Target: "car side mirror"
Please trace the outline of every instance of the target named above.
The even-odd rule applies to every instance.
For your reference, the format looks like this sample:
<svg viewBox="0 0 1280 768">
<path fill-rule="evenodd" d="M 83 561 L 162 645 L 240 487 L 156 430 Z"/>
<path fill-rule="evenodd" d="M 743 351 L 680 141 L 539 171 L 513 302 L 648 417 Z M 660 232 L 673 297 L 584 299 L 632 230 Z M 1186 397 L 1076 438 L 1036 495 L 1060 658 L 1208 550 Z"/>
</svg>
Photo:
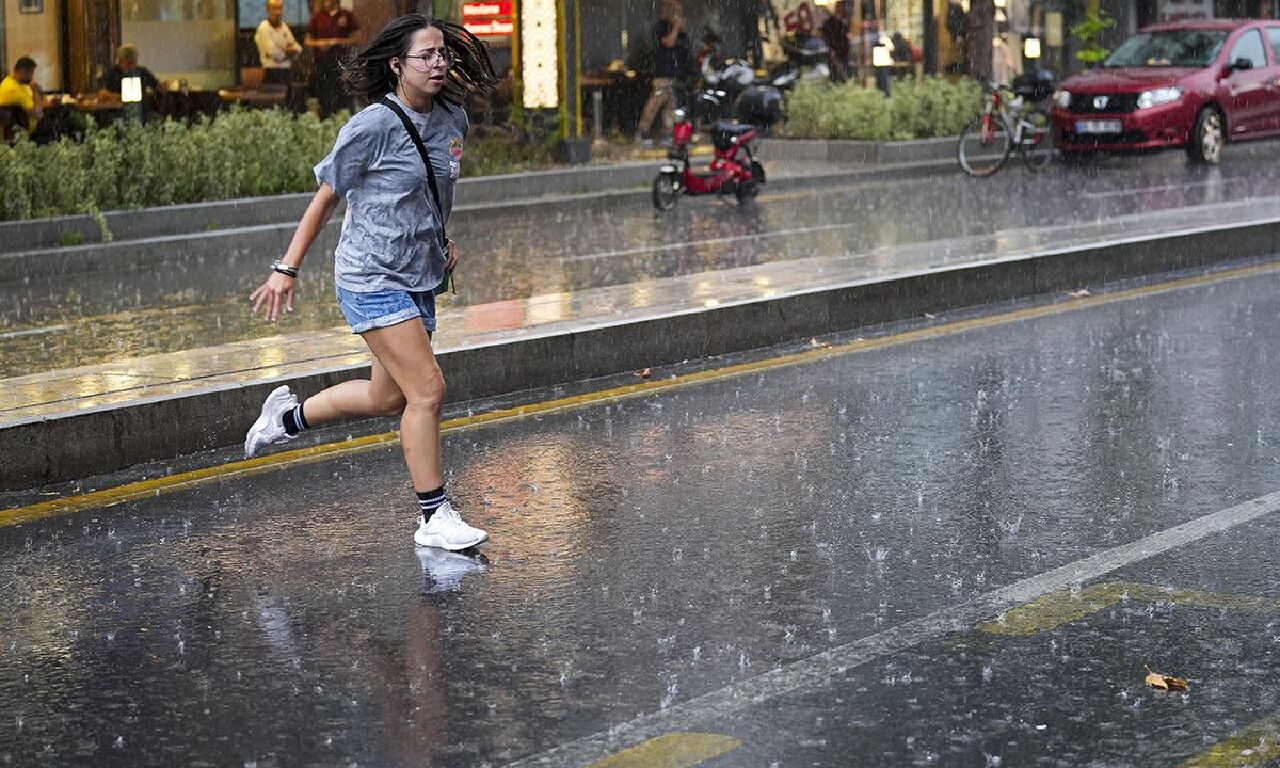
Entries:
<svg viewBox="0 0 1280 768">
<path fill-rule="evenodd" d="M 1251 59 L 1243 58 L 1238 58 L 1228 66 L 1228 71 L 1231 72 L 1243 70 L 1251 70 L 1253 67 L 1253 63 Z"/>
</svg>

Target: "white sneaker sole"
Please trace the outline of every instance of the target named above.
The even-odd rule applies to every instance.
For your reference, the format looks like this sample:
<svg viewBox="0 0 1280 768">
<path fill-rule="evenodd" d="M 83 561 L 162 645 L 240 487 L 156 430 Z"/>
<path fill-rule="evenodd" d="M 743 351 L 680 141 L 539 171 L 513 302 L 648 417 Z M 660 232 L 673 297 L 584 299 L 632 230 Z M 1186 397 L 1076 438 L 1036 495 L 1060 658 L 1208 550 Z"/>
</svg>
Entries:
<svg viewBox="0 0 1280 768">
<path fill-rule="evenodd" d="M 487 533 L 483 533 L 472 542 L 460 544 L 449 544 L 441 537 L 434 535 L 422 535 L 416 532 L 413 539 L 416 546 L 436 548 L 451 551 L 458 551 L 479 545 L 488 539 Z"/>
<path fill-rule="evenodd" d="M 282 385 L 272 391 L 264 401 L 258 418 L 247 433 L 244 445 L 244 454 L 246 459 L 254 457 L 260 449 L 272 442 L 267 441 L 255 446 L 255 440 L 267 429 L 280 402 L 286 401 L 290 396 L 290 391 L 288 385 Z"/>
</svg>

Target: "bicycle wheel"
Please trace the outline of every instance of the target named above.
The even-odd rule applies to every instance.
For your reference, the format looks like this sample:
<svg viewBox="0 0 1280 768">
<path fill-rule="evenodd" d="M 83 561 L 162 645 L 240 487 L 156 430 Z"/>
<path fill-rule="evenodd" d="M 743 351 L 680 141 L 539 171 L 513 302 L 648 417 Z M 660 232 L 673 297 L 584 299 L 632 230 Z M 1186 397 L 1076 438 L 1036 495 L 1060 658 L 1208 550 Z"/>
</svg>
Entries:
<svg viewBox="0 0 1280 768">
<path fill-rule="evenodd" d="M 1019 151 L 1027 169 L 1033 173 L 1042 170 L 1052 161 L 1054 154 L 1050 117 L 1047 112 L 1041 109 L 1034 109 L 1021 117 L 1022 131 Z"/>
<path fill-rule="evenodd" d="M 1006 120 L 1000 115 L 981 114 L 974 117 L 961 133 L 958 142 L 958 157 L 961 167 L 967 175 L 977 177 L 989 176 L 998 170 L 1007 160 L 1012 150 L 1012 132 Z"/>
</svg>

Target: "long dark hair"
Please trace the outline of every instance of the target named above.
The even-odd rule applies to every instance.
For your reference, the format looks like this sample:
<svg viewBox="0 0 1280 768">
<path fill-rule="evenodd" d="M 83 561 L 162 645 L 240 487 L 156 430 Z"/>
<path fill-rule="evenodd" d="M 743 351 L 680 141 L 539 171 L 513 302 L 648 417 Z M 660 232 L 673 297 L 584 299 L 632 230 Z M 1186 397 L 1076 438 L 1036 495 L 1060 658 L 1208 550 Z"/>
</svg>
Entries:
<svg viewBox="0 0 1280 768">
<path fill-rule="evenodd" d="M 452 104 L 460 105 L 467 95 L 491 91 L 498 81 L 486 44 L 458 25 L 421 14 L 413 13 L 394 18 L 362 49 L 351 56 L 343 63 L 342 81 L 347 92 L 372 102 L 395 90 L 397 79 L 389 64 L 390 59 L 404 56 L 408 51 L 413 35 L 419 30 L 431 27 L 441 30 L 445 47 L 455 59 L 448 71 L 440 96 Z"/>
</svg>

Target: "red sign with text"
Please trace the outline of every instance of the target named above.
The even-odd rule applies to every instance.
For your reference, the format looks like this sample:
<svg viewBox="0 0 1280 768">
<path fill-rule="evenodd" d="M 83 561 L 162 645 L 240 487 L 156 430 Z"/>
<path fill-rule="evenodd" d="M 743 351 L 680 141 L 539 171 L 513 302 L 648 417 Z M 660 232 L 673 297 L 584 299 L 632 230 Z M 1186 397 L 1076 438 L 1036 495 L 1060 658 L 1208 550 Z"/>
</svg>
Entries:
<svg viewBox="0 0 1280 768">
<path fill-rule="evenodd" d="M 504 37 L 514 35 L 515 25 L 511 17 L 513 13 L 513 0 L 472 0 L 461 5 L 462 27 L 478 37 Z"/>
<path fill-rule="evenodd" d="M 461 15 L 464 20 L 499 17 L 511 17 L 513 10 L 513 3 L 509 0 L 488 0 L 486 1 L 478 1 L 466 2 L 462 4 Z"/>
<path fill-rule="evenodd" d="M 486 19 L 482 20 L 468 20 L 463 22 L 462 27 L 478 37 L 505 36 L 513 35 L 514 30 L 514 21 L 499 19 Z"/>
</svg>

